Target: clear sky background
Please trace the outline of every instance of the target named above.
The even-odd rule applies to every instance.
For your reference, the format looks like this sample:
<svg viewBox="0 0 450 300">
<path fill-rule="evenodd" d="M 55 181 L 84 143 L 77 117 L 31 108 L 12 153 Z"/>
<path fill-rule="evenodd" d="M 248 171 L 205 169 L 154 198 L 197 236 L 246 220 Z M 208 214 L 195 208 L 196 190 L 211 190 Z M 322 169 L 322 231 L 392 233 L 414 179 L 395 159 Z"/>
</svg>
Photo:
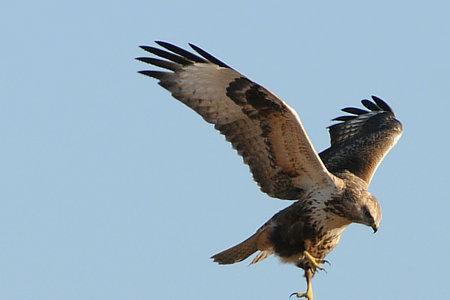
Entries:
<svg viewBox="0 0 450 300">
<path fill-rule="evenodd" d="M 246 238 L 275 213 L 291 203 L 271 199 L 259 191 L 247 168 L 222 137 L 190 110 L 174 100 L 152 80 L 135 73 L 147 67 L 133 58 L 145 54 L 138 46 L 162 39 L 185 47 L 189 41 L 199 45 L 246 75 L 277 93 L 297 110 L 317 149 L 322 150 L 330 144 L 326 128 L 342 107 L 360 105 L 359 101 L 373 94 L 385 99 L 395 110 L 405 129 L 403 137 L 378 170 L 370 189 L 382 202 L 384 219 L 380 230 L 375 236 L 368 227 L 353 225 L 345 232 L 340 245 L 329 257 L 328 273 L 319 273 L 313 282 L 317 299 L 448 299 L 450 295 L 448 281 L 450 244 L 449 219 L 448 131 L 450 71 L 450 4 L 446 1 L 323 1 L 319 4 L 309 1 L 220 1 L 2 1 L 0 10 L 0 300 L 169 299 L 287 299 L 289 294 L 306 288 L 301 270 L 272 258 L 250 268 L 247 262 L 230 266 L 220 266 L 209 261 L 210 256 Z"/>
</svg>

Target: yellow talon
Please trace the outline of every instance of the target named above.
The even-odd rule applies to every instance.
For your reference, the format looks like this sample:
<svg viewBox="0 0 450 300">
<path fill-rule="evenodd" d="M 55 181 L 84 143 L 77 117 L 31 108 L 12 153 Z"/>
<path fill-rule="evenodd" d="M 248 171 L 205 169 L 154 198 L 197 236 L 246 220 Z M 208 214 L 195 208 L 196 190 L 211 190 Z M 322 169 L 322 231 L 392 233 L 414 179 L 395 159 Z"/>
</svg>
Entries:
<svg viewBox="0 0 450 300">
<path fill-rule="evenodd" d="M 318 259 L 311 255 L 309 252 L 305 251 L 304 250 L 303 254 L 305 258 L 306 258 L 313 268 L 313 269 L 324 270 L 326 270 L 320 266 L 324 264 L 325 263 L 330 263 L 326 260 L 322 259 Z"/>
</svg>

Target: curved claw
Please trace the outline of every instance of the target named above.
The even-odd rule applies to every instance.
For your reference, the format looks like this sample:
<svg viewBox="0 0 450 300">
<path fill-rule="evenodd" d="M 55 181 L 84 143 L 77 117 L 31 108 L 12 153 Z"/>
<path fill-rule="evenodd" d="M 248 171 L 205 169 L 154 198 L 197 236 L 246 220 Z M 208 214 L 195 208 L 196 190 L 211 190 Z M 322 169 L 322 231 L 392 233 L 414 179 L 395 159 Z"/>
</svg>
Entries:
<svg viewBox="0 0 450 300">
<path fill-rule="evenodd" d="M 323 271 L 327 274 L 327 271 L 324 267 L 318 266 L 317 265 L 316 270 Z M 331 263 L 327 260 L 322 260 L 321 259 L 320 264 L 324 265 L 322 264 L 329 264 L 327 265 L 331 266 Z"/>
<path fill-rule="evenodd" d="M 302 292 L 296 292 L 292 293 L 289 297 L 289 300 L 291 300 L 292 296 L 296 296 L 298 298 L 305 298 L 309 300 L 313 300 L 312 295 L 311 293 L 306 292 L 300 293 Z"/>
<path fill-rule="evenodd" d="M 310 266 L 315 270 L 319 270 L 327 272 L 326 271 L 323 267 L 320 266 L 326 263 L 330 265 L 332 264 L 328 261 L 324 259 L 320 259 L 316 258 L 306 251 L 303 252 L 305 258 L 309 261 Z"/>
<path fill-rule="evenodd" d="M 321 271 L 324 271 L 327 275 L 327 271 L 324 267 L 318 266 L 314 269 Z M 327 265 L 331 266 L 331 263 L 327 260 L 320 260 L 320 264 L 322 265 L 325 264 L 329 264 Z"/>
<path fill-rule="evenodd" d="M 291 297 L 295 295 L 298 299 L 299 298 L 306 297 L 306 293 L 303 293 L 296 292 L 292 293 L 289 297 L 289 300 L 291 300 Z"/>
</svg>

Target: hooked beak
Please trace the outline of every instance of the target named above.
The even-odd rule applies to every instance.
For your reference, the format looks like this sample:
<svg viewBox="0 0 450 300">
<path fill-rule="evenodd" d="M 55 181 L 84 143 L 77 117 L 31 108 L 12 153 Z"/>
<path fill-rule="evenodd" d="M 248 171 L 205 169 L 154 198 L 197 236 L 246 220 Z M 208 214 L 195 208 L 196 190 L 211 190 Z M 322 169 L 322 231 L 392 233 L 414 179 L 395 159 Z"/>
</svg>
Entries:
<svg viewBox="0 0 450 300">
<path fill-rule="evenodd" d="M 378 231 L 378 228 L 375 224 L 371 226 L 373 230 L 374 234 Z"/>
</svg>

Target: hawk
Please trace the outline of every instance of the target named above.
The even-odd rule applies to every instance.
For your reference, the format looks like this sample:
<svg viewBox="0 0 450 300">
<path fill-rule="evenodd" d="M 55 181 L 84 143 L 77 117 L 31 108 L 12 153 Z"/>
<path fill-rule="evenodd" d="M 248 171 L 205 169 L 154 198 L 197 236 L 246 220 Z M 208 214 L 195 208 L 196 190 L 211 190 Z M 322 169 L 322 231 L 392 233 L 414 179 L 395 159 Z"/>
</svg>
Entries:
<svg viewBox="0 0 450 300">
<path fill-rule="evenodd" d="M 139 61 L 161 68 L 161 70 L 145 70 L 138 73 L 156 78 L 161 86 L 171 92 L 172 96 L 191 108 L 217 129 L 243 158 L 244 163 L 248 165 L 255 181 L 263 192 L 274 198 L 296 201 L 291 205 L 275 214 L 249 238 L 237 245 L 211 257 L 218 264 L 231 264 L 242 261 L 254 253 L 259 252 L 251 263 L 256 263 L 273 254 L 285 262 L 291 263 L 304 270 L 307 286 L 306 292 L 298 292 L 290 295 L 313 300 L 312 279 L 315 273 L 322 268 L 326 255 L 336 247 L 345 228 L 353 222 L 370 226 L 375 233 L 379 228 L 382 216 L 381 207 L 377 199 L 368 191 L 368 187 L 379 164 L 396 143 L 402 134 L 402 125 L 388 104 L 376 96 L 361 101 L 365 109 L 348 107 L 341 110 L 349 114 L 333 119 L 336 123 L 328 127 L 332 146 L 318 154 L 315 150 L 295 110 L 273 93 L 249 79 L 220 60 L 193 44 L 189 44 L 196 54 L 166 42 L 156 41 L 160 47 L 140 46 L 155 57 L 138 57 Z"/>
</svg>

